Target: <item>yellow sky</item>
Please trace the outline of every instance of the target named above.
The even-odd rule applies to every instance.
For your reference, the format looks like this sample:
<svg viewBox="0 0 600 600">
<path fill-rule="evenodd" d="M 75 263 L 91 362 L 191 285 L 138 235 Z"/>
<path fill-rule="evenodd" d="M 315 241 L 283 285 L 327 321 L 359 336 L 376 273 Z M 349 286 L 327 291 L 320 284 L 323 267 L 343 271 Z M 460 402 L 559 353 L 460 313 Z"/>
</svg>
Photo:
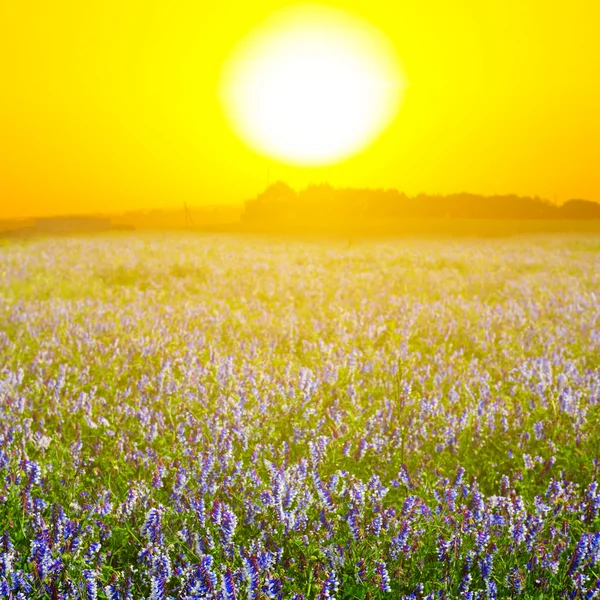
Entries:
<svg viewBox="0 0 600 600">
<path fill-rule="evenodd" d="M 236 1 L 174 0 L 34 0 L 0 2 L 0 218 L 54 213 L 106 211 L 242 201 L 265 187 L 269 168 L 271 179 L 284 179 L 295 186 L 324 181 L 343 186 L 396 187 L 409 193 L 468 191 L 486 193 L 513 192 L 563 200 L 576 197 L 600 200 L 600 3 L 596 0 L 493 0 L 410 0 L 347 0 L 326 3 L 353 12 L 382 29 L 394 43 L 403 62 L 409 85 L 401 112 L 388 131 L 364 152 L 340 164 L 318 168 L 291 167 L 267 160 L 244 145 L 228 127 L 216 94 L 221 66 L 238 39 L 275 10 L 296 3 L 271 0 Z"/>
</svg>

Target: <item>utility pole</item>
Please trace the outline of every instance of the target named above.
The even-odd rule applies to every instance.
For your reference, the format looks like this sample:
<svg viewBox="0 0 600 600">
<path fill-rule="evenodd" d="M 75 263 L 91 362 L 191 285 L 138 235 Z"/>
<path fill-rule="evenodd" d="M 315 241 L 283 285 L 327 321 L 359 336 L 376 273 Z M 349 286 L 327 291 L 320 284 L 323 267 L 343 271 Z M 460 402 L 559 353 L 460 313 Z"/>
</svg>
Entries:
<svg viewBox="0 0 600 600">
<path fill-rule="evenodd" d="M 185 226 L 187 229 L 189 225 L 193 226 L 195 225 L 190 211 L 188 207 L 186 202 L 184 202 L 184 210 Z"/>
</svg>

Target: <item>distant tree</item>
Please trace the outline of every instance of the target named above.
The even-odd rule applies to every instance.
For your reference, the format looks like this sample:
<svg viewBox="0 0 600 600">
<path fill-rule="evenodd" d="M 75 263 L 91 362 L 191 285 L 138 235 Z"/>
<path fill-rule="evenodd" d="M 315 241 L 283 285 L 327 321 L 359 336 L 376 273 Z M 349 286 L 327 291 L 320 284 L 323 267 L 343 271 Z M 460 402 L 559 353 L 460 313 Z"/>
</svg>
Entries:
<svg viewBox="0 0 600 600">
<path fill-rule="evenodd" d="M 297 193 L 288 185 L 280 181 L 271 185 L 255 198 L 246 202 L 243 221 L 257 223 L 285 223 L 294 225 L 341 226 L 359 227 L 366 221 L 391 221 L 399 219 L 480 219 L 497 220 L 591 219 L 600 218 L 600 204 L 584 200 L 571 200 L 560 207 L 538 197 L 521 197 L 513 194 L 489 196 L 465 193 L 443 195 L 419 194 L 410 198 L 397 190 L 341 188 L 335 188 L 326 183 L 314 184 Z"/>
<path fill-rule="evenodd" d="M 289 218 L 293 209 L 293 204 L 297 197 L 296 192 L 285 182 L 279 181 L 270 185 L 261 193 L 256 198 L 246 201 L 242 221 L 249 222 L 268 221 L 280 221 Z"/>
<path fill-rule="evenodd" d="M 573 219 L 600 219 L 600 204 L 588 200 L 580 199 L 573 199 L 568 201 L 560 207 L 559 211 L 562 218 Z"/>
</svg>

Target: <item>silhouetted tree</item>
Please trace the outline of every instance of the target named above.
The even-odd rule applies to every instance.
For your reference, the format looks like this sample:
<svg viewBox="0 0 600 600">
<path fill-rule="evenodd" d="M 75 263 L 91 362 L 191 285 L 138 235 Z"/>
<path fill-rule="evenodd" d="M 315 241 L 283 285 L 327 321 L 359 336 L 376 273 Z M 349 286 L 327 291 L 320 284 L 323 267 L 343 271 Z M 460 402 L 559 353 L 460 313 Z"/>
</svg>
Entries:
<svg viewBox="0 0 600 600">
<path fill-rule="evenodd" d="M 326 183 L 311 185 L 297 193 L 284 182 L 276 182 L 255 198 L 246 202 L 242 221 L 254 223 L 283 223 L 295 225 L 350 225 L 367 221 L 383 221 L 388 222 L 400 219 L 468 219 L 499 220 L 595 219 L 600 217 L 600 204 L 584 200 L 572 200 L 559 207 L 539 197 L 523 197 L 515 195 L 501 195 L 487 196 L 465 193 L 444 195 L 420 194 L 410 197 L 394 189 L 371 189 L 335 188 Z"/>
<path fill-rule="evenodd" d="M 278 221 L 285 220 L 291 217 L 294 202 L 297 197 L 296 193 L 289 185 L 284 182 L 278 181 L 269 186 L 255 198 L 245 202 L 245 210 L 242 216 L 242 220 L 247 222 L 274 221 Z"/>
<path fill-rule="evenodd" d="M 560 207 L 560 213 L 562 218 L 573 219 L 600 219 L 600 204 L 586 200 L 580 199 L 574 199 L 568 201 Z"/>
</svg>

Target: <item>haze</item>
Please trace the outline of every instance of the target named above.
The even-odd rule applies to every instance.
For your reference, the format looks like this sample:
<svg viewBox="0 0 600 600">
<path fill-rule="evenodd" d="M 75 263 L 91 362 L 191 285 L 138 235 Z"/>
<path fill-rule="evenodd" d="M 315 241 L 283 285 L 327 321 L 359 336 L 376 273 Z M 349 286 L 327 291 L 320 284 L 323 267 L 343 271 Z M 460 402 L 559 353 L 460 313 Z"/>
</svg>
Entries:
<svg viewBox="0 0 600 600">
<path fill-rule="evenodd" d="M 331 2 L 327 5 L 350 11 L 382 30 L 393 41 L 410 83 L 400 113 L 389 129 L 364 151 L 347 160 L 324 167 L 292 166 L 266 159 L 241 141 L 227 124 L 216 93 L 222 67 L 237 42 L 272 12 L 292 3 L 269 1 L 212 3 L 178 0 L 154 3 L 118 0 L 66 1 L 3 2 L 0 6 L 0 218 L 65 213 L 82 213 L 237 202 L 255 195 L 269 179 L 283 179 L 295 187 L 325 180 L 336 186 L 393 187 L 408 192 L 450 193 L 464 190 L 481 194 L 512 193 L 541 196 L 561 201 L 570 198 L 600 199 L 600 118 L 600 82 L 597 75 L 600 50 L 597 34 L 600 5 L 592 0 L 576 0 L 566 3 L 514 0 L 498 3 L 429 1 L 394 3 L 382 0 Z"/>
</svg>

